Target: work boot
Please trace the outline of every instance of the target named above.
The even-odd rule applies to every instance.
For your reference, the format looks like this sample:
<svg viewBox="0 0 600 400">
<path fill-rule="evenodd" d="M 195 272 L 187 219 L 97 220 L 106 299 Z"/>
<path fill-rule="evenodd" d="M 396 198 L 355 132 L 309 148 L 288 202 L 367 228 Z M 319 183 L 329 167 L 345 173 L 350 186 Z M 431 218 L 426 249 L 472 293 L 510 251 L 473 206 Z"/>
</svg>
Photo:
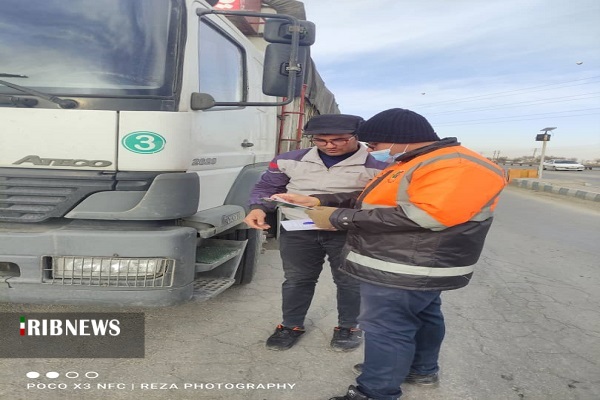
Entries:
<svg viewBox="0 0 600 400">
<path fill-rule="evenodd" d="M 429 374 L 421 375 L 423 374 L 417 374 L 411 371 L 407 376 L 404 381 L 406 383 L 412 384 L 420 386 L 437 386 L 439 383 L 439 378 L 437 373 Z"/>
<path fill-rule="evenodd" d="M 436 386 L 439 382 L 439 377 L 437 373 L 423 375 L 414 373 L 415 372 L 411 372 L 405 377 L 404 383 L 414 384 L 420 386 Z M 363 363 L 357 364 L 353 366 L 353 371 L 356 375 L 360 375 L 362 373 L 362 369 Z"/>
<path fill-rule="evenodd" d="M 302 327 L 294 327 L 292 328 L 286 327 L 280 324 L 277 327 L 274 333 L 267 339 L 266 344 L 266 348 L 273 350 L 286 350 L 292 347 L 305 332 Z"/>
<path fill-rule="evenodd" d="M 332 339 L 330 343 L 331 348 L 335 351 L 346 352 L 352 351 L 359 347 L 362 342 L 362 331 L 357 328 L 353 328 L 335 327 Z"/>
<path fill-rule="evenodd" d="M 365 395 L 358 390 L 354 385 L 350 385 L 346 394 L 346 395 L 342 396 L 338 396 L 330 398 L 329 400 L 370 400 L 370 398 Z"/>
</svg>

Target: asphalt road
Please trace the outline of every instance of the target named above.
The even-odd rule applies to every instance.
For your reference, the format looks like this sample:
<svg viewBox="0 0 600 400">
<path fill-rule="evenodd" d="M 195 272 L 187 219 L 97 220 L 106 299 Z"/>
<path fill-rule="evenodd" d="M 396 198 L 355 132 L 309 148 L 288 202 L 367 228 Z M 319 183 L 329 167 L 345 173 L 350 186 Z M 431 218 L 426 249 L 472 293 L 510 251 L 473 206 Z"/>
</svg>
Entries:
<svg viewBox="0 0 600 400">
<path fill-rule="evenodd" d="M 591 187 L 600 189 L 600 170 L 586 170 L 582 171 L 543 171 L 542 176 L 542 180 L 555 181 L 559 182 L 564 181 L 576 182 L 589 184 Z M 514 166 L 504 165 L 504 169 L 533 169 L 537 170 L 537 167 L 523 166 Z"/>
<path fill-rule="evenodd" d="M 561 180 L 565 180 L 582 181 L 587 182 L 591 185 L 595 187 L 600 188 L 600 170 L 586 170 L 582 171 L 543 171 L 542 175 L 542 179 Z"/>
<path fill-rule="evenodd" d="M 463 289 L 443 294 L 447 333 L 441 356 L 441 386 L 430 390 L 406 385 L 404 400 L 596 400 L 600 397 L 600 211 L 596 206 L 518 188 L 508 188 L 501 198 L 496 218 L 471 284 Z M 282 275 L 277 250 L 266 250 L 255 281 L 247 286 L 231 289 L 214 299 L 203 303 L 189 303 L 176 307 L 146 310 L 146 359 L 3 359 L 0 365 L 0 399 L 137 399 L 324 400 L 341 393 L 355 380 L 350 367 L 362 359 L 361 350 L 345 354 L 328 351 L 328 344 L 336 318 L 333 287 L 329 273 L 324 273 L 308 317 L 307 332 L 296 347 L 284 352 L 266 351 L 264 342 L 280 319 L 280 286 Z M 0 304 L 0 311 L 39 312 L 108 311 L 104 309 Z M 48 389 L 51 383 L 65 383 L 68 389 Z M 42 373 L 39 379 L 26 378 L 26 374 L 33 371 Z M 68 379 L 66 372 L 79 372 L 80 378 Z M 86 372 L 97 372 L 98 378 L 83 378 Z M 55 380 L 44 376 L 50 371 L 59 373 Z M 75 384 L 90 384 L 89 389 L 74 389 Z M 280 386 L 267 388 L 268 383 Z"/>
</svg>

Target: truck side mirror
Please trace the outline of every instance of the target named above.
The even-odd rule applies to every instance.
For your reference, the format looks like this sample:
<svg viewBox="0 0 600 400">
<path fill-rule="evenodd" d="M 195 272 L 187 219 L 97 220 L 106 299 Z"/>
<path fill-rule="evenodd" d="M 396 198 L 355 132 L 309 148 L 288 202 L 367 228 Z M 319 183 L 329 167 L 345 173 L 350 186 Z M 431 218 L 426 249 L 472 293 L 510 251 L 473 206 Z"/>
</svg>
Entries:
<svg viewBox="0 0 600 400">
<path fill-rule="evenodd" d="M 215 105 L 215 100 L 213 96 L 207 93 L 203 93 L 193 92 L 191 96 L 190 108 L 193 110 L 203 110 L 211 108 Z"/>
<path fill-rule="evenodd" d="M 308 59 L 308 47 L 298 47 L 298 65 L 291 69 L 289 62 L 292 49 L 290 45 L 278 43 L 272 43 L 267 46 L 265 56 L 263 71 L 263 84 L 262 89 L 264 94 L 272 96 L 284 97 L 288 97 L 288 82 L 290 74 L 295 74 L 294 96 L 300 96 L 304 73 Z"/>
<path fill-rule="evenodd" d="M 277 43 L 292 44 L 292 32 L 291 28 L 293 25 L 288 21 L 277 19 L 268 19 L 265 25 L 263 37 L 265 41 L 272 43 Z M 316 31 L 315 24 L 309 21 L 298 21 L 300 26 L 299 39 L 299 46 L 310 46 L 315 43 Z"/>
</svg>

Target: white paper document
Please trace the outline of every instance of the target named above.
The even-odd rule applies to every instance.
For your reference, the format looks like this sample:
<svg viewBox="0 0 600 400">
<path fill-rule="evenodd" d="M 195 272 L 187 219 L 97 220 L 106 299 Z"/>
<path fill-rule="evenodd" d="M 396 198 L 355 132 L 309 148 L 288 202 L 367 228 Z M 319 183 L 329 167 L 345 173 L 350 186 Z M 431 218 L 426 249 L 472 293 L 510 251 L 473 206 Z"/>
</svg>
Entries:
<svg viewBox="0 0 600 400">
<path fill-rule="evenodd" d="M 311 230 L 319 230 L 322 228 L 318 228 L 311 219 L 302 219 L 298 220 L 289 220 L 281 221 L 282 227 L 288 231 Z"/>
</svg>

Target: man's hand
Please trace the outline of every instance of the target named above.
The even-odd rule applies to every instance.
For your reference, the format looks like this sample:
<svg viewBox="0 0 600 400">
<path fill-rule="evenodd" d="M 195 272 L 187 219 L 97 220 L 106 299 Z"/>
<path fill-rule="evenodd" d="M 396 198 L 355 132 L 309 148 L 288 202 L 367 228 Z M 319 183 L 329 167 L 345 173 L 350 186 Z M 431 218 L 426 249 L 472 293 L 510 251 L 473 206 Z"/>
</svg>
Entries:
<svg viewBox="0 0 600 400">
<path fill-rule="evenodd" d="M 330 222 L 329 218 L 337 208 L 331 207 L 318 206 L 311 210 L 305 210 L 305 212 L 314 222 L 317 227 L 324 229 L 335 230 L 334 226 Z"/>
<path fill-rule="evenodd" d="M 294 204 L 297 204 L 302 206 L 311 207 L 318 206 L 321 202 L 315 197 L 290 193 L 282 193 L 271 196 L 272 199 L 276 199 L 278 198 Z"/>
<path fill-rule="evenodd" d="M 270 225 L 266 224 L 265 220 L 266 214 L 263 210 L 259 209 L 255 209 L 250 211 L 243 221 L 252 228 L 262 230 L 270 229 Z"/>
</svg>

